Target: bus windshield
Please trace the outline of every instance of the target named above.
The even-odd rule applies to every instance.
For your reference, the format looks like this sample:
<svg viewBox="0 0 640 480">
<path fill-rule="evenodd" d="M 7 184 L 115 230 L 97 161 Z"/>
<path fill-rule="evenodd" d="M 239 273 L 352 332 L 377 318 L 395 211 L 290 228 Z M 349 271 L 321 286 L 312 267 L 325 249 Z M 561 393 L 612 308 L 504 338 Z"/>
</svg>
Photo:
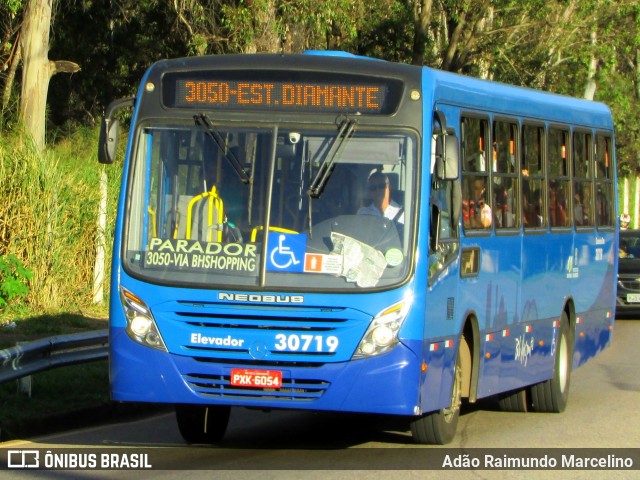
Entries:
<svg viewBox="0 0 640 480">
<path fill-rule="evenodd" d="M 132 275 L 157 283 L 212 288 L 254 287 L 333 290 L 389 287 L 403 281 L 408 274 L 411 261 L 412 213 L 415 204 L 417 141 L 414 132 L 369 130 L 347 119 L 340 125 L 296 128 L 277 126 L 245 127 L 215 123 L 202 114 L 190 125 L 148 124 L 140 128 L 130 174 L 124 249 L 125 266 Z"/>
</svg>

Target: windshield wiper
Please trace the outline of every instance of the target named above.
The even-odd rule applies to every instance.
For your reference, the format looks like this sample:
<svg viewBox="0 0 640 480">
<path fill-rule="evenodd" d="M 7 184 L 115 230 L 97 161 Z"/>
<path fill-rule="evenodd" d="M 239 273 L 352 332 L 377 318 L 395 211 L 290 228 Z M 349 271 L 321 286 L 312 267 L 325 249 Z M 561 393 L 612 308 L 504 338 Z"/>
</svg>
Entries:
<svg viewBox="0 0 640 480">
<path fill-rule="evenodd" d="M 337 135 L 333 138 L 332 143 L 315 177 L 311 183 L 308 192 L 309 196 L 316 199 L 320 197 L 327 182 L 333 171 L 334 164 L 338 161 L 342 153 L 348 142 L 347 140 L 353 135 L 357 125 L 357 120 L 352 120 L 346 119 L 340 124 Z"/>
<path fill-rule="evenodd" d="M 206 114 L 202 113 L 194 116 L 194 120 L 197 125 L 205 129 L 205 131 L 216 144 L 227 160 L 238 174 L 242 182 L 246 184 L 251 184 L 251 178 L 247 173 L 238 159 L 231 149 L 229 149 L 225 140 L 218 130 L 213 126 Z"/>
</svg>

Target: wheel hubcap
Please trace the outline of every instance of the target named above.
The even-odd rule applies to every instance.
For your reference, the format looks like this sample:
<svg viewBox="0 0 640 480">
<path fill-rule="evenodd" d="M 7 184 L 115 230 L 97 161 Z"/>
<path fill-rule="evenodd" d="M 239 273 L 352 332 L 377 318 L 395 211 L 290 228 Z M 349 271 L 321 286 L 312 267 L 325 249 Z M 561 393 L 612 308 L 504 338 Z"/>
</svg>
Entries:
<svg viewBox="0 0 640 480">
<path fill-rule="evenodd" d="M 560 339 L 559 349 L 558 353 L 559 359 L 558 368 L 559 382 L 559 386 L 562 392 L 564 392 L 566 388 L 568 379 L 568 368 L 569 364 L 568 353 L 568 344 L 567 340 L 566 335 L 562 335 Z"/>
</svg>

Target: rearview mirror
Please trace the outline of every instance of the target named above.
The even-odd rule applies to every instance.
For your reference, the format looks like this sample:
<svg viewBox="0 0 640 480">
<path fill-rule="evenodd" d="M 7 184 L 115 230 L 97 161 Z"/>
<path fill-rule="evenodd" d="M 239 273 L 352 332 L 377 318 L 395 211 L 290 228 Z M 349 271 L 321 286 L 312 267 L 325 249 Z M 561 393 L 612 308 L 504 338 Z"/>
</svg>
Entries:
<svg viewBox="0 0 640 480">
<path fill-rule="evenodd" d="M 453 134 L 444 135 L 444 173 L 443 180 L 454 180 L 458 178 L 459 172 L 459 149 L 457 137 Z"/>
<path fill-rule="evenodd" d="M 111 164 L 114 162 L 117 150 L 119 127 L 119 121 L 113 117 L 115 113 L 124 107 L 133 107 L 135 98 L 133 97 L 128 97 L 111 102 L 108 107 L 102 120 L 99 137 L 98 154 L 98 161 L 102 164 Z"/>
<path fill-rule="evenodd" d="M 458 178 L 459 172 L 459 150 L 457 138 L 453 132 L 444 135 L 440 134 L 438 135 L 436 143 L 436 152 L 435 175 L 440 180 L 454 180 Z"/>
<path fill-rule="evenodd" d="M 112 164 L 115 159 L 117 149 L 119 126 L 119 122 L 117 119 L 111 120 L 107 118 L 104 118 L 101 123 L 99 139 L 98 161 L 102 164 Z"/>
</svg>

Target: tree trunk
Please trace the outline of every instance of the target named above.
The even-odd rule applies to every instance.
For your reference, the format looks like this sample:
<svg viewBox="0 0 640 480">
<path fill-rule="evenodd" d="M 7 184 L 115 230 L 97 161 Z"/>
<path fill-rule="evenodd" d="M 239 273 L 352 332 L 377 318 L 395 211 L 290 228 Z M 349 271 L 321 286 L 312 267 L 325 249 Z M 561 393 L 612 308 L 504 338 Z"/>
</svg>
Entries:
<svg viewBox="0 0 640 480">
<path fill-rule="evenodd" d="M 9 106 L 11 98 L 11 93 L 13 88 L 13 84 L 15 77 L 16 72 L 21 59 L 21 50 L 18 45 L 13 52 L 10 63 L 10 67 L 6 77 L 2 100 L 2 114 L 3 116 L 5 111 Z"/>
<path fill-rule="evenodd" d="M 50 77 L 50 66 L 48 58 L 49 42 L 49 37 L 52 9 L 52 0 L 30 0 L 27 4 L 24 16 L 21 39 L 23 63 L 20 111 L 20 117 L 27 131 L 31 136 L 37 148 L 43 149 L 45 142 L 45 120 L 47 91 Z"/>
<path fill-rule="evenodd" d="M 584 93 L 583 97 L 588 100 L 593 100 L 595 96 L 596 88 L 596 83 L 595 78 L 597 70 L 598 61 L 595 55 L 595 50 L 597 39 L 597 34 L 595 31 L 591 33 L 591 43 L 593 51 L 588 70 L 588 75 Z"/>
<path fill-rule="evenodd" d="M 281 50 L 281 39 L 276 31 L 277 19 L 277 11 L 276 2 L 272 0 L 268 0 L 265 2 L 261 2 L 259 6 L 253 6 L 254 23 L 254 34 L 253 39 L 245 48 L 244 53 L 256 53 L 261 52 L 276 53 Z"/>
<path fill-rule="evenodd" d="M 417 65 L 424 65 L 427 38 L 428 32 L 428 27 L 431 20 L 432 5 L 433 1 L 431 0 L 416 0 L 414 4 L 414 37 L 412 57 L 412 64 Z"/>
<path fill-rule="evenodd" d="M 48 60 L 49 40 L 53 0 L 29 0 L 24 14 L 24 19 L 21 34 L 22 57 L 23 61 L 21 98 L 20 103 L 20 118 L 37 148 L 43 150 L 45 145 L 46 104 L 48 87 L 51 76 L 60 71 L 68 73 L 78 71 L 80 66 L 72 62 L 61 61 L 53 62 Z"/>
<path fill-rule="evenodd" d="M 448 45 L 444 54 L 444 58 L 442 66 L 442 70 L 457 72 L 461 66 L 460 62 L 456 62 L 456 57 L 459 56 L 460 43 L 464 29 L 467 28 L 466 12 L 462 12 L 455 23 L 454 28 L 449 39 Z"/>
<path fill-rule="evenodd" d="M 480 21 L 478 25 L 479 26 L 478 30 L 486 35 L 486 31 L 490 31 L 493 29 L 494 21 L 494 10 L 493 6 L 490 6 L 486 9 L 484 17 Z M 488 55 L 481 55 L 477 62 L 479 69 L 479 77 L 487 80 L 491 80 L 490 73 L 491 60 Z"/>
<path fill-rule="evenodd" d="M 635 73 L 635 83 L 636 99 L 640 99 L 640 48 L 637 48 L 635 54 L 636 52 Z"/>
</svg>

